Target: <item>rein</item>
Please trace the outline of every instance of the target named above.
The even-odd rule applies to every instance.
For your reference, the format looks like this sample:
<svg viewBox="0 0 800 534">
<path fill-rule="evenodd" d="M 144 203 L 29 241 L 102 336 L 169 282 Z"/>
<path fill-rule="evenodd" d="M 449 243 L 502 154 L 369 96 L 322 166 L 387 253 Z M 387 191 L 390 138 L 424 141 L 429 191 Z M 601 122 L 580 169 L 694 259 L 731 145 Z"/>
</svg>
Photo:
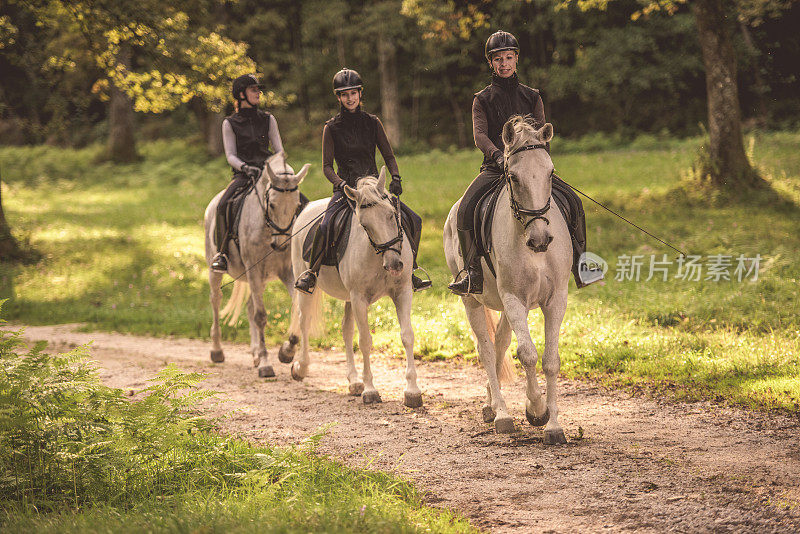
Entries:
<svg viewBox="0 0 800 534">
<path fill-rule="evenodd" d="M 544 215 L 550 210 L 551 202 L 550 197 L 543 208 L 535 209 L 528 209 L 521 206 L 514 197 L 514 192 L 511 179 L 509 173 L 508 160 L 511 156 L 523 151 L 539 149 L 547 149 L 546 144 L 534 144 L 532 145 L 525 145 L 517 148 L 506 156 L 503 177 L 508 186 L 510 199 L 510 207 L 515 218 L 522 224 L 525 229 L 537 219 L 542 219 L 549 225 L 551 221 Z"/>
<path fill-rule="evenodd" d="M 363 224 L 361 225 L 365 232 L 376 254 L 382 254 L 389 250 L 396 252 L 397 254 L 401 254 L 402 242 L 404 235 L 399 213 L 398 198 L 393 196 L 391 200 L 394 210 L 395 219 L 398 230 L 398 235 L 392 239 L 383 243 L 376 243 L 372 238 L 368 230 Z M 377 201 L 359 205 L 359 209 L 363 209 L 373 207 L 379 204 L 379 202 L 388 198 L 385 194 Z M 400 248 L 395 247 L 396 243 L 400 243 Z"/>
</svg>

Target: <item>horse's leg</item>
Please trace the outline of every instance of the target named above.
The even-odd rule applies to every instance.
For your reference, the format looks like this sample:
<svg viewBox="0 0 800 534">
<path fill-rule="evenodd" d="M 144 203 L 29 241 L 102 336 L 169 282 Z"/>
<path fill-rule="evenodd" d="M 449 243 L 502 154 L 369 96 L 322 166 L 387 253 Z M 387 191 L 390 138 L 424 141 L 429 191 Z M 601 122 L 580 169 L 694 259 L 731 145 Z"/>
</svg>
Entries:
<svg viewBox="0 0 800 534">
<path fill-rule="evenodd" d="M 301 336 L 301 348 L 300 357 L 292 363 L 291 371 L 291 375 L 294 380 L 300 381 L 304 379 L 307 375 L 309 364 L 309 334 L 310 322 L 313 304 L 313 296 L 299 291 L 295 293 L 295 298 L 298 299 L 299 321 Z"/>
<path fill-rule="evenodd" d="M 278 354 L 278 358 L 281 363 L 291 363 L 294 357 L 299 340 L 297 336 L 292 333 L 287 340 L 280 346 Z M 288 268 L 284 268 L 280 274 L 279 278 L 286 288 L 291 302 L 295 298 L 294 277 L 291 264 L 289 264 Z"/>
<path fill-rule="evenodd" d="M 508 413 L 505 401 L 500 391 L 500 387 L 495 360 L 494 348 L 490 338 L 488 325 L 486 321 L 486 315 L 483 305 L 479 303 L 472 297 L 461 297 L 464 303 L 466 314 L 477 341 L 477 347 L 480 358 L 488 377 L 488 390 L 491 401 L 490 407 L 495 413 L 494 421 L 496 432 L 501 433 L 510 433 L 515 430 L 513 420 Z"/>
<path fill-rule="evenodd" d="M 274 369 L 267 362 L 268 355 L 265 343 L 266 311 L 263 300 L 264 284 L 264 280 L 260 272 L 256 269 L 251 269 L 248 273 L 248 280 L 251 290 L 251 296 L 248 306 L 248 313 L 250 316 L 251 346 L 254 366 L 258 368 L 258 376 L 264 378 L 275 377 Z"/>
<path fill-rule="evenodd" d="M 511 328 L 506 316 L 503 312 L 500 318 L 495 335 L 494 347 L 496 371 L 499 377 L 504 358 L 511 341 Z M 483 409 L 484 422 L 490 422 L 494 420 L 495 414 L 491 406 L 492 403 L 491 391 L 487 383 L 487 403 Z"/>
<path fill-rule="evenodd" d="M 561 444 L 566 442 L 563 430 L 557 420 L 558 413 L 557 400 L 557 378 L 560 368 L 560 358 L 558 349 L 559 333 L 566 308 L 567 300 L 567 291 L 566 290 L 553 296 L 547 306 L 542 309 L 544 315 L 545 333 L 545 346 L 542 357 L 542 365 L 546 380 L 546 396 L 547 412 L 549 412 L 549 419 L 544 430 L 544 444 Z"/>
<path fill-rule="evenodd" d="M 364 390 L 364 383 L 359 380 L 354 360 L 353 342 L 354 334 L 354 322 L 352 306 L 349 301 L 345 303 L 344 312 L 342 323 L 342 330 L 347 363 L 347 376 L 350 394 L 354 396 L 360 396 Z"/>
<path fill-rule="evenodd" d="M 517 354 L 525 370 L 527 381 L 526 394 L 527 398 L 526 405 L 526 415 L 530 423 L 535 426 L 543 426 L 547 421 L 548 416 L 544 399 L 538 384 L 536 373 L 536 366 L 538 354 L 531 338 L 527 321 L 528 309 L 515 295 L 507 294 L 502 296 L 506 316 L 517 338 L 518 346 Z"/>
<path fill-rule="evenodd" d="M 406 375 L 407 387 L 404 393 L 404 405 L 414 409 L 422 406 L 422 395 L 417 383 L 417 376 L 413 350 L 414 342 L 414 334 L 410 317 L 411 313 L 412 295 L 412 291 L 410 285 L 406 290 L 402 291 L 393 298 L 401 331 L 401 339 L 406 353 L 407 361 Z"/>
<path fill-rule="evenodd" d="M 215 272 L 209 268 L 210 300 L 212 308 L 212 324 L 210 333 L 212 342 L 212 348 L 210 354 L 211 361 L 217 363 L 224 362 L 225 357 L 221 345 L 221 333 L 219 321 L 219 311 L 222 299 L 221 282 L 223 274 Z"/>
<path fill-rule="evenodd" d="M 351 293 L 351 304 L 357 326 L 359 333 L 359 345 L 363 360 L 363 379 L 365 387 L 362 395 L 362 399 L 365 404 L 369 404 L 383 402 L 373 383 L 373 377 L 371 372 L 369 355 L 372 347 L 372 337 L 370 333 L 368 321 L 368 302 L 359 297 L 353 298 Z"/>
</svg>

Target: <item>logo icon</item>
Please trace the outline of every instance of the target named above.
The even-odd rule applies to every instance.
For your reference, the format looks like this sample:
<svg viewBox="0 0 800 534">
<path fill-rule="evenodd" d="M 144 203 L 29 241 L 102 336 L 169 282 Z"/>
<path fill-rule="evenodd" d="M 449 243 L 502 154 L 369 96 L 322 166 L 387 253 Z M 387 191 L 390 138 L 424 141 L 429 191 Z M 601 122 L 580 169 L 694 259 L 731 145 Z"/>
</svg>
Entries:
<svg viewBox="0 0 800 534">
<path fill-rule="evenodd" d="M 603 258 L 596 254 L 587 251 L 582 254 L 579 259 L 579 271 L 582 273 L 586 271 L 602 271 L 603 275 L 608 271 L 608 264 Z"/>
</svg>

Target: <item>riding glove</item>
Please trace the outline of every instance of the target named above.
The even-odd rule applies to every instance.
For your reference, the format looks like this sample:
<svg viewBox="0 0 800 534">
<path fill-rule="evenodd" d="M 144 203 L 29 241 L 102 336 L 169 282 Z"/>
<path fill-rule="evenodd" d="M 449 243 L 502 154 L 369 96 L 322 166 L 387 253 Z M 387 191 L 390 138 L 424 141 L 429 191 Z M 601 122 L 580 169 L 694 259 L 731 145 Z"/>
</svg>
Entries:
<svg viewBox="0 0 800 534">
<path fill-rule="evenodd" d="M 255 166 L 245 164 L 241 166 L 241 171 L 245 173 L 249 177 L 254 179 L 258 178 L 261 174 L 262 170 Z"/>
<path fill-rule="evenodd" d="M 392 195 L 399 196 L 402 194 L 401 177 L 398 175 L 393 175 L 389 187 L 389 191 Z"/>
</svg>

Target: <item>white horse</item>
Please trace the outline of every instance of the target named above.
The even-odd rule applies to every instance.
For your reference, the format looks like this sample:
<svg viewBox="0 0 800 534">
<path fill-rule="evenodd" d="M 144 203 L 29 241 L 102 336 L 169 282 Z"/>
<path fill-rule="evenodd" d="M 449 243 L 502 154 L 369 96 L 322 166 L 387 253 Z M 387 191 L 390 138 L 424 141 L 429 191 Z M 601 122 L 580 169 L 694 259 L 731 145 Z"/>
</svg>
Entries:
<svg viewBox="0 0 800 534">
<path fill-rule="evenodd" d="M 263 171 L 244 201 L 238 228 L 239 244 L 231 243 L 228 256 L 228 274 L 236 279 L 231 298 L 223 313 L 230 315 L 232 325 L 237 320 L 244 300 L 249 297 L 247 307 L 254 367 L 259 367 L 259 377 L 275 377 L 274 369 L 267 363 L 267 350 L 265 344 L 264 331 L 266 324 L 266 313 L 263 297 L 265 282 L 276 277 L 282 281 L 292 298 L 294 291 L 294 284 L 289 247 L 289 233 L 301 204 L 299 188 L 311 165 L 306 163 L 299 173 L 295 174 L 291 166 L 286 163 L 285 154 L 280 152 L 267 160 Z M 206 263 L 209 267 L 210 299 L 212 307 L 213 319 L 211 330 L 212 346 L 210 357 L 213 362 L 224 362 L 224 355 L 220 341 L 220 304 L 222 299 L 221 282 L 223 274 L 215 272 L 210 268 L 211 262 L 217 251 L 213 237 L 215 233 L 217 205 L 223 192 L 221 190 L 212 200 L 206 209 L 204 218 Z"/>
<path fill-rule="evenodd" d="M 477 348 L 488 377 L 488 399 L 482 413 L 486 422 L 494 421 L 498 433 L 514 432 L 514 424 L 500 390 L 498 375 L 513 331 L 518 339 L 518 356 L 527 375 L 526 400 L 526 417 L 533 426 L 545 426 L 544 444 L 566 443 L 563 430 L 558 422 L 557 391 L 557 376 L 561 366 L 558 348 L 559 331 L 566 308 L 568 285 L 572 262 L 572 245 L 566 221 L 551 197 L 551 176 L 555 167 L 545 146 L 553 138 L 553 127 L 549 122 L 537 130 L 527 119 L 517 116 L 505 123 L 502 133 L 507 174 L 507 182 L 499 197 L 493 218 L 491 259 L 497 273 L 494 277 L 483 259 L 484 285 L 482 294 L 462 297 L 468 319 L 477 340 Z M 530 335 L 527 319 L 529 311 L 540 307 L 544 316 L 545 340 L 542 365 L 546 380 L 546 401 L 539 387 L 536 375 L 537 352 Z M 460 200 L 450 210 L 444 229 L 444 246 L 447 263 L 453 274 L 459 273 L 463 267 L 456 230 L 456 217 Z M 501 311 L 493 343 L 490 334 L 494 326 L 488 322 L 488 309 Z"/>
<path fill-rule="evenodd" d="M 347 363 L 347 377 L 351 395 L 361 395 L 365 405 L 382 401 L 374 385 L 369 359 L 372 343 L 368 320 L 368 307 L 380 298 L 388 295 L 394 303 L 401 331 L 401 338 L 407 357 L 406 379 L 408 384 L 404 394 L 404 405 L 411 407 L 421 407 L 423 398 L 416 382 L 416 372 L 413 351 L 414 336 L 410 318 L 412 299 L 411 279 L 413 259 L 410 243 L 402 230 L 398 208 L 385 191 L 386 170 L 384 166 L 378 178 L 366 177 L 359 180 L 355 189 L 344 185 L 344 193 L 355 203 L 355 212 L 351 220 L 349 241 L 338 267 L 322 266 L 313 296 L 297 291 L 293 304 L 290 338 L 281 347 L 280 355 L 281 361 L 292 359 L 298 342 L 302 342 L 300 358 L 292 364 L 291 373 L 294 380 L 301 380 L 308 374 L 309 360 L 308 349 L 309 329 L 317 322 L 321 305 L 322 291 L 345 302 L 342 327 Z M 292 260 L 295 274 L 302 273 L 309 265 L 302 259 L 302 247 L 309 229 L 307 225 L 324 212 L 330 199 L 326 198 L 310 203 L 298 217 L 294 227 L 301 229 L 292 237 Z M 359 347 L 363 356 L 363 383 L 359 378 L 355 367 L 353 350 L 354 318 L 359 330 Z"/>
</svg>

